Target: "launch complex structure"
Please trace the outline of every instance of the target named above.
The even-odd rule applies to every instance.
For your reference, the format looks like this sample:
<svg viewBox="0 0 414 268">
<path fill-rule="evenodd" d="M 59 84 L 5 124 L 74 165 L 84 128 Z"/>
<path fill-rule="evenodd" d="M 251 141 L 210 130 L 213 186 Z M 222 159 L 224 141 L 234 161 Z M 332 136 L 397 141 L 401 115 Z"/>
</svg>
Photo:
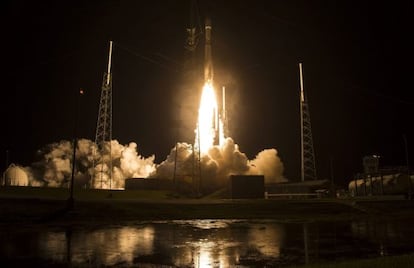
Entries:
<svg viewBox="0 0 414 268">
<path fill-rule="evenodd" d="M 107 71 L 104 74 L 101 90 L 101 94 L 99 106 L 98 116 L 95 139 L 95 143 L 97 147 L 97 152 L 94 152 L 94 161 L 93 168 L 94 172 L 92 182 L 93 186 L 100 185 L 101 190 L 103 188 L 104 174 L 104 158 L 107 157 L 108 167 L 107 165 L 109 189 L 112 189 L 112 158 L 111 160 L 112 152 L 111 144 L 112 138 L 112 83 L 111 66 L 113 43 L 111 40 L 109 43 L 109 51 Z M 100 155 L 100 159 L 96 160 L 96 155 Z"/>
<path fill-rule="evenodd" d="M 107 71 L 104 74 L 103 78 L 96 131 L 95 141 L 97 148 L 96 154 L 100 159 L 94 158 L 94 173 L 92 181 L 93 187 L 98 188 L 112 188 L 112 165 L 111 152 L 112 130 L 112 86 L 111 63 L 112 58 L 113 42 L 110 40 Z M 301 132 L 301 181 L 310 180 L 316 180 L 316 169 L 311 124 L 309 110 L 309 106 L 305 98 L 303 76 L 302 63 L 299 63 L 300 85 L 300 110 Z M 204 34 L 202 27 L 196 27 L 192 21 L 187 31 L 185 48 L 190 52 L 190 56 L 193 57 L 198 45 L 198 40 L 200 36 L 204 35 L 204 87 L 211 86 L 215 96 L 214 81 L 214 72 L 212 56 L 212 24 L 210 18 L 206 17 L 204 27 Z M 221 96 L 221 107 L 215 106 L 210 127 L 214 130 L 214 140 L 212 145 L 220 145 L 224 143 L 225 137 L 229 137 L 228 118 L 226 108 L 226 89 L 222 85 Z M 197 185 L 200 190 L 202 178 L 200 161 L 201 157 L 202 145 L 200 142 L 200 136 L 205 134 L 200 134 L 200 120 L 198 120 L 195 132 L 194 144 L 192 146 L 194 163 L 191 178 L 193 185 Z M 178 141 L 176 144 L 174 171 L 173 178 L 174 182 L 181 176 L 188 176 L 191 174 L 178 174 L 177 160 L 178 148 Z"/>
<path fill-rule="evenodd" d="M 302 63 L 299 63 L 300 87 L 300 108 L 301 130 L 301 181 L 313 180 L 317 180 L 315 158 L 312 133 L 310 115 L 308 102 L 306 101 L 304 91 L 304 84 Z"/>
</svg>

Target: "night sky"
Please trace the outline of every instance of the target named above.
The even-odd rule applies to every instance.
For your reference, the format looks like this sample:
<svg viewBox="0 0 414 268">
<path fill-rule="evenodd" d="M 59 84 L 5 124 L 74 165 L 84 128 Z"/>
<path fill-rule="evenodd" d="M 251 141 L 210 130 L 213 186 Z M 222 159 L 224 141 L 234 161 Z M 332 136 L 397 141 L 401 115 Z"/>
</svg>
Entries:
<svg viewBox="0 0 414 268">
<path fill-rule="evenodd" d="M 285 176 L 291 180 L 300 180 L 300 136 L 298 63 L 303 61 L 305 90 L 310 110 L 317 169 L 320 178 L 330 178 L 330 162 L 336 182 L 346 183 L 354 174 L 362 171 L 362 157 L 369 154 L 381 155 L 381 166 L 406 165 L 403 135 L 407 138 L 412 167 L 414 160 L 414 148 L 412 78 L 410 38 L 412 33 L 410 16 L 413 11 L 409 1 L 368 1 L 364 4 L 359 1 L 216 1 L 198 0 L 201 24 L 206 14 L 210 15 L 213 26 L 213 55 L 216 84 L 226 86 L 229 98 L 230 135 L 250 159 L 265 148 L 276 148 L 285 166 Z M 134 141 L 138 144 L 139 153 L 146 157 L 155 154 L 157 163 L 163 161 L 177 140 L 176 127 L 177 102 L 175 97 L 182 86 L 183 66 L 185 59 L 185 30 L 190 20 L 190 1 L 157 0 L 149 1 L 103 1 L 9 1 L 1 4 L 2 36 L 2 94 L 1 101 L 2 127 L 0 167 L 4 170 L 8 150 L 9 161 L 27 166 L 35 160 L 37 150 L 49 143 L 72 139 L 74 126 L 75 96 L 81 87 L 86 93 L 80 101 L 80 116 L 77 136 L 94 140 L 102 78 L 106 69 L 109 40 L 114 40 L 113 67 L 113 138 L 124 144 Z M 202 39 L 198 49 L 203 49 Z M 194 90 L 201 90 L 197 85 Z"/>
</svg>

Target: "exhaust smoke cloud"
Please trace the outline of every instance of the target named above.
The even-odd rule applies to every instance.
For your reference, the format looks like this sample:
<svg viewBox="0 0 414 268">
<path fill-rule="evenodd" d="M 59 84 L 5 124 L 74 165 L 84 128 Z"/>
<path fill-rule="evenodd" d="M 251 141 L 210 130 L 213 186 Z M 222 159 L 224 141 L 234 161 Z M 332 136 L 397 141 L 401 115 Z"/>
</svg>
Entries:
<svg viewBox="0 0 414 268">
<path fill-rule="evenodd" d="M 122 146 L 117 140 L 105 143 L 101 156 L 95 143 L 87 139 L 79 139 L 76 145 L 75 170 L 75 185 L 79 187 L 102 189 L 124 189 L 126 178 L 143 178 L 178 179 L 193 184 L 196 176 L 199 187 L 208 191 L 218 189 L 226 186 L 230 175 L 264 175 L 265 183 L 274 183 L 286 181 L 283 175 L 283 165 L 276 149 L 266 149 L 258 153 L 254 159 L 249 160 L 245 153 L 241 152 L 238 146 L 231 137 L 224 137 L 223 124 L 218 108 L 214 88 L 210 82 L 206 82 L 203 88 L 199 108 L 197 126 L 195 130 L 195 141 L 193 145 L 184 142 L 178 143 L 171 150 L 166 159 L 159 164 L 155 164 L 155 155 L 144 157 L 139 154 L 138 147 L 134 141 Z M 20 177 L 3 179 L 3 184 L 9 182 L 17 182 L 21 185 L 56 187 L 68 187 L 71 178 L 73 155 L 73 143 L 68 140 L 50 144 L 38 151 L 38 160 L 29 167 L 21 168 L 16 172 Z M 8 172 L 9 176 L 13 176 L 13 172 Z"/>
<path fill-rule="evenodd" d="M 203 154 L 198 162 L 198 152 L 193 150 L 193 145 L 186 143 L 178 143 L 170 152 L 166 159 L 159 164 L 155 164 L 155 156 L 144 157 L 139 154 L 137 144 L 132 142 L 124 146 L 114 139 L 111 143 L 112 150 L 112 182 L 109 177 L 109 155 L 102 163 L 94 165 L 102 156 L 94 154 L 97 148 L 95 142 L 85 139 L 78 140 L 76 155 L 75 186 L 99 189 L 123 189 L 127 178 L 152 178 L 173 179 L 174 173 L 189 180 L 194 173 L 195 163 L 198 170 L 198 164 L 203 179 L 202 184 L 204 188 L 211 189 L 225 186 L 228 181 L 228 176 L 234 174 L 257 175 L 264 175 L 266 183 L 287 181 L 283 176 L 283 165 L 275 149 L 266 149 L 258 153 L 254 159 L 249 160 L 245 153 L 241 152 L 238 145 L 230 138 L 226 138 L 222 145 L 213 145 Z M 68 187 L 71 178 L 72 144 L 68 140 L 50 144 L 38 151 L 38 160 L 28 167 L 11 166 L 5 173 L 5 183 L 12 185 L 55 187 Z M 19 182 L 24 179 L 24 183 Z"/>
</svg>

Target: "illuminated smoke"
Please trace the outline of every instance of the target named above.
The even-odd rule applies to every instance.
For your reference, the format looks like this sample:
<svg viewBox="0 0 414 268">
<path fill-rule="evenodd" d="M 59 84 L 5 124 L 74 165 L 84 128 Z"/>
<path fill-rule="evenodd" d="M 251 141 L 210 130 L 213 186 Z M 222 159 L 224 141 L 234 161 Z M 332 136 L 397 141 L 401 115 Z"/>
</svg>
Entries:
<svg viewBox="0 0 414 268">
<path fill-rule="evenodd" d="M 97 162 L 94 172 L 89 175 L 94 176 L 93 183 L 93 188 L 112 189 L 120 189 L 124 188 L 126 178 L 145 178 L 155 171 L 155 166 L 154 162 L 155 156 L 153 155 L 147 158 L 145 158 L 138 154 L 137 144 L 133 141 L 127 145 L 121 145 L 117 140 L 113 140 L 110 145 L 111 156 L 108 154 L 103 157 L 103 162 Z M 112 181 L 110 178 L 109 168 L 112 162 Z M 109 143 L 106 143 L 105 151 L 109 152 Z"/>
<path fill-rule="evenodd" d="M 96 144 L 92 141 L 85 139 L 80 139 L 77 144 L 76 157 L 75 185 L 94 188 L 111 189 L 120 189 L 124 188 L 126 178 L 137 177 L 147 177 L 155 171 L 154 156 L 146 158 L 138 154 L 137 144 L 133 142 L 127 145 L 122 145 L 114 139 L 109 146 L 109 142 L 105 144 L 105 150 L 109 151 L 111 147 L 111 156 L 105 155 L 101 158 L 98 152 Z M 18 178 L 27 178 L 28 182 L 23 185 L 37 186 L 58 187 L 68 187 L 71 178 L 73 150 L 72 143 L 68 141 L 63 141 L 50 144 L 38 151 L 38 161 L 34 162 L 31 167 L 26 167 L 12 170 L 17 171 L 13 173 L 20 174 Z M 9 185 L 22 185 L 23 179 L 15 179 L 8 182 Z M 112 162 L 112 180 L 110 180 L 109 171 L 109 167 Z M 26 174 L 26 176 L 22 176 L 22 172 Z"/>
<path fill-rule="evenodd" d="M 222 145 L 211 146 L 206 153 L 201 155 L 199 162 L 200 170 L 194 170 L 194 166 L 199 164 L 194 162 L 198 160 L 198 154 L 194 155 L 191 144 L 183 143 L 178 143 L 176 148 L 173 148 L 165 161 L 158 165 L 156 171 L 152 176 L 165 179 L 173 179 L 174 175 L 174 169 L 177 176 L 189 178 L 194 174 L 198 177 L 200 171 L 203 188 L 209 189 L 215 189 L 226 186 L 230 175 L 264 175 L 266 183 L 282 182 L 287 180 L 283 176 L 283 165 L 275 149 L 270 149 L 264 150 L 257 155 L 254 160 L 249 160 L 246 155 L 239 150 L 239 146 L 230 138 L 226 138 Z M 177 163 L 175 166 L 175 159 L 177 159 Z"/>
<path fill-rule="evenodd" d="M 194 157 L 192 147 L 192 145 L 185 143 L 177 143 L 175 147 L 171 149 L 170 153 L 167 157 L 162 163 L 158 165 L 155 172 L 150 176 L 165 179 L 173 179 L 174 175 L 174 169 L 176 169 L 176 173 L 180 176 L 187 177 L 192 177 L 194 170 Z"/>
<path fill-rule="evenodd" d="M 61 141 L 60 143 L 56 143 L 50 144 L 43 149 L 42 153 L 44 153 L 40 165 L 43 164 L 44 170 L 43 176 L 41 178 L 47 186 L 52 187 L 56 187 L 63 186 L 68 180 L 71 175 L 71 169 L 72 147 L 70 141 Z"/>
<path fill-rule="evenodd" d="M 214 89 L 211 83 L 207 82 L 203 88 L 199 109 L 194 145 L 182 142 L 177 144 L 170 152 L 166 159 L 158 165 L 154 163 L 155 155 L 146 158 L 138 154 L 138 146 L 134 141 L 125 146 L 115 140 L 105 143 L 101 156 L 95 142 L 85 139 L 80 139 L 77 144 L 76 161 L 75 185 L 99 189 L 124 189 L 126 178 L 150 178 L 171 179 L 176 178 L 189 184 L 196 183 L 207 192 L 227 186 L 229 175 L 264 175 L 265 183 L 273 183 L 287 181 L 283 176 L 283 166 L 276 149 L 266 149 L 258 153 L 254 160 L 249 160 L 245 153 L 241 152 L 238 145 L 230 137 L 224 138 L 223 123 L 218 113 L 218 107 Z M 68 141 L 60 141 L 62 142 L 49 144 L 39 152 L 40 159 L 29 168 L 24 168 L 29 182 L 25 185 L 55 187 L 68 187 L 71 179 L 73 150 L 72 143 Z"/>
<path fill-rule="evenodd" d="M 283 165 L 275 149 L 266 149 L 259 153 L 253 160 L 249 160 L 247 156 L 239 150 L 239 146 L 230 138 L 226 138 L 221 145 L 212 145 L 200 158 L 197 150 L 194 155 L 193 145 L 186 143 L 177 143 L 176 147 L 172 148 L 166 159 L 158 165 L 154 164 L 155 155 L 146 158 L 138 154 L 137 143 L 132 142 L 127 145 L 120 144 L 114 139 L 111 144 L 112 160 L 112 181 L 109 180 L 109 164 L 110 157 L 105 157 L 103 163 L 97 163 L 101 156 L 96 153 L 96 143 L 86 139 L 79 139 L 76 156 L 76 164 L 75 185 L 100 189 L 120 189 L 124 188 L 126 178 L 152 178 L 173 179 L 174 174 L 190 184 L 195 176 L 201 175 L 201 186 L 206 189 L 216 189 L 227 186 L 229 175 L 264 175 L 266 183 L 287 181 L 283 176 Z M 41 186 L 54 187 L 68 187 L 71 176 L 71 165 L 73 150 L 71 142 L 67 141 L 50 144 L 38 152 L 40 159 L 29 167 L 18 167 L 9 170 L 8 174 L 18 174 L 18 176 L 10 177 L 8 185 L 17 185 Z"/>
<path fill-rule="evenodd" d="M 283 164 L 277 154 L 277 149 L 266 149 L 257 154 L 255 159 L 249 161 L 250 167 L 250 174 L 260 174 L 265 175 L 265 183 L 274 183 L 281 182 L 286 180 L 283 176 Z"/>
</svg>

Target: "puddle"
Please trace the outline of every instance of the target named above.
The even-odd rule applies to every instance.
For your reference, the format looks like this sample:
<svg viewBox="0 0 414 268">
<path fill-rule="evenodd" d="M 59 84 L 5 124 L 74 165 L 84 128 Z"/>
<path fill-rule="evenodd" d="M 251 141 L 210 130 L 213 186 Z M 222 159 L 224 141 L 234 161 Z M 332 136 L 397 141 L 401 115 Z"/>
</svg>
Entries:
<svg viewBox="0 0 414 268">
<path fill-rule="evenodd" d="M 325 223 L 282 223 L 270 220 L 178 220 L 168 221 L 140 222 L 124 226 L 113 226 L 91 229 L 81 227 L 68 229 L 16 230 L 0 230 L 0 267 L 28 265 L 55 267 L 69 264 L 73 266 L 92 267 L 108 266 L 115 267 L 252 267 L 279 266 L 384 256 L 414 252 L 414 233 L 411 229 L 412 223 L 361 221 Z"/>
</svg>

